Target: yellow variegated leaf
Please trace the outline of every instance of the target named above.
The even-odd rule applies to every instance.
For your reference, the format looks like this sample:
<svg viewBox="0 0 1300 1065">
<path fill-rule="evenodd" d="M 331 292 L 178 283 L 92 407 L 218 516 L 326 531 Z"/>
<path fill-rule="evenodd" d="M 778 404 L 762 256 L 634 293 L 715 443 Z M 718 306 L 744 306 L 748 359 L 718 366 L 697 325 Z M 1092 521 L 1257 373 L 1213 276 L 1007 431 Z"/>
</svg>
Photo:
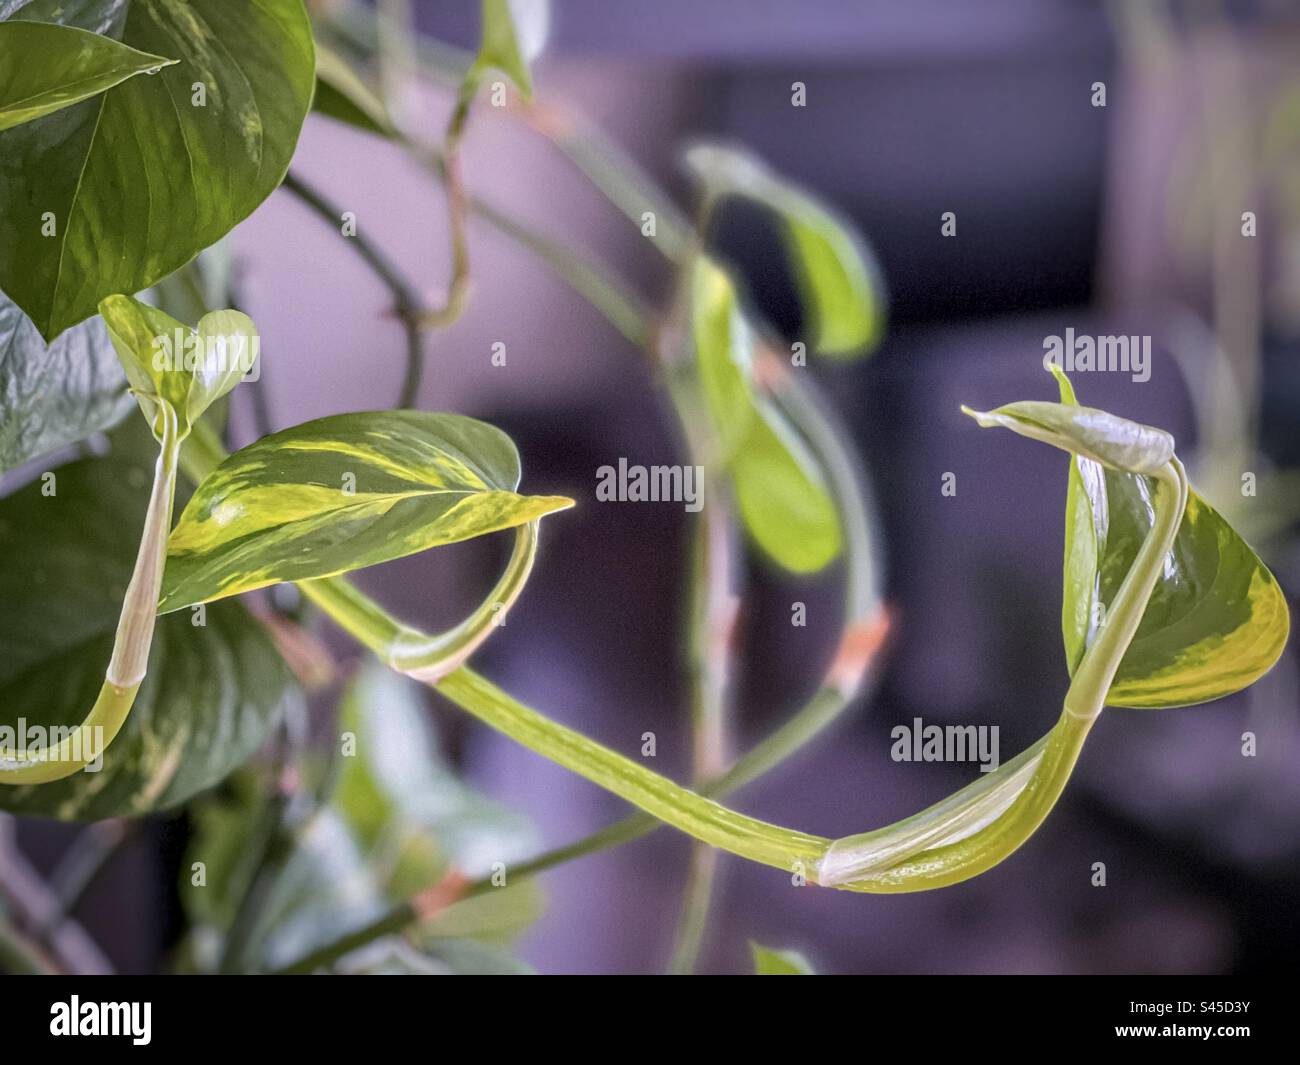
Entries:
<svg viewBox="0 0 1300 1065">
<path fill-rule="evenodd" d="M 330 416 L 266 437 L 229 457 L 201 483 L 171 535 L 160 610 L 164 612 L 277 583 L 331 576 L 529 522 L 573 504 L 569 498 L 524 496 L 515 492 L 520 474 L 518 454 L 506 434 L 485 423 L 464 416 L 408 411 L 393 411 Z"/>
</svg>

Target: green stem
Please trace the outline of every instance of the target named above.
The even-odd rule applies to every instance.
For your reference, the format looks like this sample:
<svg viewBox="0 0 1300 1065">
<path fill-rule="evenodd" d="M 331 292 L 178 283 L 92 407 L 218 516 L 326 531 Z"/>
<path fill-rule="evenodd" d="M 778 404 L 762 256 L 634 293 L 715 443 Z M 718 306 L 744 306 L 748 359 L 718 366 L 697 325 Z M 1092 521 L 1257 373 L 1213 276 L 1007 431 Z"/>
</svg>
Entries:
<svg viewBox="0 0 1300 1065">
<path fill-rule="evenodd" d="M 537 522 L 516 528 L 514 549 L 506 570 L 489 596 L 460 624 L 445 633 L 431 635 L 394 621 L 374 603 L 341 578 L 330 578 L 301 582 L 299 586 L 304 595 L 336 619 L 344 615 L 359 619 L 350 630 L 390 668 L 432 685 L 466 661 L 504 619 L 526 583 L 535 559 L 538 541 Z"/>
<path fill-rule="evenodd" d="M 835 841 L 816 871 L 820 884 L 873 892 L 912 892 L 951 885 L 984 872 L 1010 855 L 1038 828 L 1062 793 L 1086 737 L 1104 707 L 1106 695 L 1144 613 L 1182 519 L 1189 491 L 1182 465 L 1175 460 L 1156 473 L 1155 520 L 1113 602 L 1104 625 L 1082 659 L 1066 695 L 1060 720 L 1040 744 L 1026 782 L 1008 803 L 994 792 L 998 784 L 1014 779 L 1031 764 L 1024 755 L 989 776 L 1002 778 L 981 783 L 988 801 L 976 808 L 977 818 L 958 816 L 927 817 L 930 811 L 889 828 Z M 911 838 L 912 846 L 902 852 L 897 845 L 900 832 Z M 918 834 L 918 824 L 929 830 Z"/>
<path fill-rule="evenodd" d="M 126 721 L 145 676 L 156 620 L 156 613 L 173 508 L 180 443 L 176 414 L 168 407 L 162 407 L 163 433 L 150 497 L 133 572 L 124 599 L 106 677 L 93 706 L 81 724 L 70 728 L 59 742 L 36 751 L 0 751 L 0 784 L 18 785 L 47 783 L 78 773 L 101 758 Z"/>
</svg>

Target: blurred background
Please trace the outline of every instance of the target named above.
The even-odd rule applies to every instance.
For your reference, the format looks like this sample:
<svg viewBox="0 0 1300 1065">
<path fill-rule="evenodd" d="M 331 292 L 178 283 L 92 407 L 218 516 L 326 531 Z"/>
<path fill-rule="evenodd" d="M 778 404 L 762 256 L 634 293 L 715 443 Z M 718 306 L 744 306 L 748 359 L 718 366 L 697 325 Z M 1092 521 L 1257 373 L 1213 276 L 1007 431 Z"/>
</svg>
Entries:
<svg viewBox="0 0 1300 1065">
<path fill-rule="evenodd" d="M 871 691 L 826 736 L 731 801 L 747 813 L 830 837 L 868 830 L 918 810 L 974 778 L 976 767 L 892 762 L 890 729 L 911 722 L 999 725 L 1004 760 L 1037 739 L 1054 722 L 1068 681 L 1059 630 L 1065 473 L 1059 454 L 974 428 L 957 408 L 1055 396 L 1042 367 L 1043 337 L 1064 332 L 1152 336 L 1150 380 L 1103 372 L 1074 378 L 1082 401 L 1171 430 L 1200 490 L 1258 549 L 1296 605 L 1300 568 L 1300 10 L 1294 3 L 1020 0 L 879 2 L 740 0 L 556 1 L 547 51 L 533 67 L 539 102 L 598 127 L 690 208 L 679 150 L 698 138 L 740 143 L 851 219 L 873 248 L 890 298 L 887 338 L 871 359 L 809 372 L 848 427 L 872 488 L 892 630 Z M 1300 735 L 1295 647 L 1248 693 L 1188 710 L 1106 712 L 1057 811 L 1025 848 L 990 873 L 952 889 L 918 895 L 872 896 L 792 887 L 786 874 L 725 856 L 699 968 L 707 972 L 749 971 L 749 940 L 801 951 L 823 973 L 1255 973 L 1291 961 L 1300 942 Z M 683 652 L 689 517 L 676 505 L 596 503 L 598 466 L 684 462 L 664 394 L 640 352 L 518 245 L 478 220 L 471 231 L 474 286 L 467 312 L 452 328 L 430 334 L 419 407 L 481 416 L 511 433 L 523 457 L 525 491 L 572 495 L 578 507 L 547 522 L 539 562 L 524 597 L 475 661 L 480 670 L 544 712 L 631 756 L 653 730 L 659 771 L 688 779 L 692 744 Z M 280 191 L 236 231 L 232 246 L 241 301 L 261 327 L 266 363 L 256 409 L 241 389 L 232 409 L 235 443 L 327 413 L 392 407 L 403 376 L 403 339 L 386 291 L 322 220 Z M 689 841 L 667 830 L 544 874 L 545 909 L 512 949 L 539 972 L 658 972 L 667 963 L 684 891 Z M 478 107 L 464 149 L 465 180 L 474 195 L 602 261 L 660 308 L 673 280 L 659 255 L 539 131 L 508 110 Z M 443 189 L 398 146 L 313 115 L 292 169 L 334 201 L 436 304 L 448 277 Z M 797 582 L 752 560 L 739 628 L 733 749 L 740 752 L 781 722 L 817 684 L 838 634 L 837 570 Z M 423 695 L 446 754 L 475 788 L 531 819 L 537 847 L 563 844 L 624 815 L 624 803 Z M 155 969 L 174 947 L 179 923 L 173 872 L 192 827 L 184 817 L 156 818 L 113 860 L 80 914 L 123 971 Z M 480 599 L 504 559 L 500 536 L 380 566 L 357 580 L 395 613 L 427 627 L 453 623 Z M 754 306 L 780 334 L 799 336 L 799 305 L 775 234 L 760 213 L 735 206 L 718 218 L 717 247 L 746 276 Z M 478 5 L 414 0 L 406 6 L 427 41 L 405 40 L 421 63 L 438 42 L 473 49 Z M 436 138 L 453 96 L 434 81 L 400 83 L 393 109 Z M 75 830 L 24 822 L 19 835 L 38 868 L 51 868 Z M 362 660 L 354 644 L 326 634 L 343 673 Z M 807 627 L 790 626 L 791 602 L 808 604 Z M 1258 474 L 1257 496 L 1240 493 L 1244 471 Z M 1242 757 L 1244 731 L 1257 734 L 1258 756 Z M 807 106 L 789 104 L 794 81 L 806 84 Z M 1244 211 L 1256 213 L 1256 237 L 1242 236 Z M 956 236 L 941 235 L 943 213 L 956 214 Z M 1092 886 L 1093 863 L 1105 862 L 1106 886 Z M 944 473 L 956 474 L 956 495 L 940 494 Z"/>
</svg>

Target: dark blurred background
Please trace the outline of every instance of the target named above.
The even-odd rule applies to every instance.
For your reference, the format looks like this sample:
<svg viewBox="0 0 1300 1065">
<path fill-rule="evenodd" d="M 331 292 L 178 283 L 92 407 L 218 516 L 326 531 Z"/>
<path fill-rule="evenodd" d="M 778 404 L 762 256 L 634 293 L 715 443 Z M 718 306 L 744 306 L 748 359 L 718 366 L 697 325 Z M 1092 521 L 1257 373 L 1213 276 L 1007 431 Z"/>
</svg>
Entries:
<svg viewBox="0 0 1300 1065">
<path fill-rule="evenodd" d="M 1203 493 L 1246 533 L 1294 599 L 1300 588 L 1300 363 L 1300 11 L 1294 3 L 1102 4 L 1073 0 L 835 2 L 558 0 L 549 48 L 534 70 L 539 97 L 581 113 L 681 197 L 680 145 L 698 137 L 740 142 L 850 217 L 874 248 L 890 295 L 888 339 L 869 361 L 812 372 L 850 429 L 874 489 L 894 629 L 874 691 L 810 749 L 733 799 L 745 812 L 827 836 L 863 831 L 918 810 L 974 777 L 974 767 L 893 763 L 889 729 L 912 720 L 1000 725 L 1004 760 L 1051 727 L 1067 684 L 1059 621 L 1065 475 L 1057 453 L 974 428 L 957 407 L 1054 396 L 1040 363 L 1047 334 L 1151 334 L 1151 380 L 1102 373 L 1075 377 L 1082 400 L 1173 431 Z M 746 971 L 749 940 L 802 950 L 822 972 L 1260 972 L 1292 961 L 1300 940 L 1300 792 L 1295 648 L 1250 692 L 1200 708 L 1106 712 L 1063 799 L 1043 829 L 1013 859 L 966 885 L 916 896 L 869 896 L 794 887 L 782 872 L 726 858 L 701 969 Z M 524 598 L 475 662 L 521 698 L 627 754 L 654 730 L 660 771 L 687 778 L 691 743 L 681 650 L 688 527 L 679 506 L 596 504 L 597 466 L 682 461 L 669 412 L 639 353 L 534 260 L 487 226 L 475 226 L 473 302 L 459 324 L 430 338 L 422 407 L 483 416 L 511 432 L 524 458 L 524 490 L 572 494 L 578 508 L 547 523 L 540 561 Z M 321 222 L 281 192 L 237 231 L 241 287 L 264 336 L 266 397 L 277 428 L 332 412 L 391 406 L 401 378 L 401 335 L 380 288 Z M 683 891 L 689 843 L 668 831 L 545 874 L 549 910 L 521 941 L 520 954 L 542 972 L 657 972 L 666 964 Z M 475 194 L 600 257 L 659 305 L 671 279 L 654 251 L 545 140 L 511 117 L 481 107 L 471 126 L 464 166 Z M 447 274 L 442 190 L 395 148 L 320 118 L 310 119 L 296 163 L 437 298 Z M 792 583 L 756 562 L 742 623 L 736 747 L 765 735 L 815 686 L 836 634 L 836 575 Z M 560 844 L 624 815 L 622 802 L 473 723 L 430 696 L 431 708 L 464 771 L 482 790 L 530 814 L 548 845 Z M 500 562 L 498 543 L 472 543 L 377 568 L 360 580 L 398 614 L 429 625 L 452 622 L 480 597 Z M 149 967 L 170 933 L 166 921 L 110 919 L 114 901 L 157 879 L 164 904 L 182 825 L 164 821 L 112 870 L 86 915 L 92 931 L 119 920 L 114 950 L 123 967 Z M 734 207 L 721 218 L 716 242 L 747 277 L 755 305 L 779 331 L 798 336 L 800 313 L 773 234 L 757 214 Z M 420 28 L 445 42 L 473 46 L 477 4 L 416 3 Z M 450 94 L 429 90 L 406 104 L 434 132 L 445 119 Z M 808 628 L 789 626 L 791 601 L 809 603 Z M 236 402 L 236 433 L 252 437 L 252 412 Z M 1259 495 L 1240 497 L 1243 470 L 1259 473 Z M 807 84 L 807 107 L 790 107 L 791 82 Z M 1245 210 L 1258 213 L 1258 237 L 1240 236 Z M 1243 731 L 1258 734 L 1258 757 L 1242 757 Z M 508 366 L 491 366 L 492 342 L 507 344 Z M 957 215 L 957 236 L 940 236 L 945 211 Z M 943 473 L 956 473 L 956 497 L 940 495 Z M 1107 885 L 1092 886 L 1092 863 L 1105 862 Z"/>
</svg>

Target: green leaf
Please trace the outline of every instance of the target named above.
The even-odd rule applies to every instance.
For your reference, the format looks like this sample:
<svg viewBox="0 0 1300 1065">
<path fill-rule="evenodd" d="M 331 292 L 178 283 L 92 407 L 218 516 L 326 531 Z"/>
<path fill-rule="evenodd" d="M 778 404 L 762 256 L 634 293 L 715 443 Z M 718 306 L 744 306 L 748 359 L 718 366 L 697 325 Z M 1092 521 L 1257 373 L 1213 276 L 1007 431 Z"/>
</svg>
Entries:
<svg viewBox="0 0 1300 1065">
<path fill-rule="evenodd" d="M 1159 708 L 1202 703 L 1239 691 L 1266 673 L 1281 654 L 1289 634 L 1289 609 L 1279 585 L 1255 553 L 1211 506 L 1192 491 L 1173 548 L 1138 629 L 1107 695 L 1107 705 L 1142 708 Z M 1151 526 L 1151 488 L 1146 477 L 1105 468 L 1092 459 L 1077 455 L 1071 460 L 1067 504 L 1063 630 L 1069 668 L 1073 674 Z M 1058 373 L 1063 405 L 1077 402 L 1065 374 Z"/>
<path fill-rule="evenodd" d="M 253 367 L 258 351 L 259 336 L 249 316 L 233 310 L 214 311 L 202 316 L 195 331 L 164 312 L 126 295 L 113 295 L 100 302 L 100 311 L 136 398 L 156 436 L 161 435 L 160 404 L 165 403 L 176 411 L 181 437 L 213 403 L 228 393 Z"/>
<path fill-rule="evenodd" d="M 470 878 L 489 874 L 493 861 L 512 863 L 536 852 L 538 841 L 528 819 L 478 795 L 456 779 L 439 752 L 423 700 L 426 688 L 370 659 L 350 685 L 340 706 L 339 729 L 355 736 L 355 753 L 343 759 L 333 801 L 364 851 L 384 850 L 395 856 L 389 888 L 395 898 L 404 898 L 431 884 L 452 866 Z M 408 844 L 419 837 L 430 844 L 423 852 Z"/>
<path fill-rule="evenodd" d="M 508 436 L 488 424 L 463 416 L 409 411 L 390 411 L 330 416 L 266 437 L 230 456 L 199 485 L 171 536 L 161 612 L 274 584 L 330 576 L 530 522 L 573 504 L 567 498 L 518 495 L 519 457 Z"/>
<path fill-rule="evenodd" d="M 826 567 L 841 551 L 841 534 L 836 510 L 808 448 L 772 403 L 758 393 L 753 378 L 753 333 L 740 310 L 735 290 L 726 274 L 707 258 L 699 257 L 693 276 L 693 333 L 702 388 L 745 526 L 752 539 L 779 565 L 794 573 L 811 573 Z"/>
<path fill-rule="evenodd" d="M 0 134 L 0 286 L 31 318 L 47 340 L 92 314 L 105 295 L 139 292 L 174 271 L 248 215 L 281 183 L 311 100 L 315 68 L 310 25 L 301 0 L 261 0 L 250 5 L 211 0 L 0 0 L 0 18 L 60 24 L 97 32 L 146 52 L 175 55 L 180 61 L 151 76 L 132 78 L 110 91 Z"/>
<path fill-rule="evenodd" d="M 103 92 L 138 74 L 174 64 L 178 61 L 140 51 L 113 39 L 72 27 L 32 22 L 0 22 L 0 131 L 25 123 Z"/>
<path fill-rule="evenodd" d="M 317 41 L 316 49 L 317 77 L 313 107 L 314 111 L 366 131 L 388 137 L 397 136 L 391 116 L 383 100 L 352 67 L 345 59 L 336 52 Z"/>
<path fill-rule="evenodd" d="M 47 346 L 34 326 L 12 301 L 0 293 L 0 472 L 113 426 L 130 412 L 132 404 L 121 369 L 103 323 L 98 317 L 71 329 Z"/>
<path fill-rule="evenodd" d="M 350 734 L 353 744 L 343 756 L 328 807 L 318 813 L 303 846 L 291 859 L 260 925 L 267 930 L 259 963 L 268 968 L 285 965 L 438 883 L 451 868 L 471 878 L 488 874 L 494 861 L 512 864 L 536 852 L 538 836 L 528 819 L 479 795 L 457 779 L 439 752 L 419 685 L 371 661 L 364 665 L 342 696 L 338 726 L 340 738 Z M 506 942 L 536 920 L 543 906 L 540 889 L 531 877 L 456 903 L 409 931 L 420 952 L 391 935 L 348 957 L 340 969 L 391 972 L 428 967 L 431 957 L 445 958 L 457 972 L 461 956 L 487 953 L 483 966 L 511 970 L 519 964 L 489 945 Z M 263 800 L 254 782 L 240 773 L 225 794 L 208 798 L 195 808 L 196 837 L 186 862 L 204 861 L 208 885 L 198 889 L 182 879 L 182 897 L 193 921 L 211 926 L 221 935 L 229 928 L 237 901 L 248 880 L 244 843 L 257 821 Z M 211 949 L 204 965 L 211 969 L 215 952 Z"/>
<path fill-rule="evenodd" d="M 756 975 L 814 975 L 811 964 L 800 954 L 792 951 L 780 951 L 767 948 L 751 940 L 750 946 L 754 962 Z"/>
<path fill-rule="evenodd" d="M 760 204 L 778 217 L 812 329 L 811 349 L 827 356 L 856 357 L 874 349 L 883 335 L 885 311 L 878 270 L 850 224 L 805 190 L 773 173 L 762 161 L 743 151 L 711 145 L 698 145 L 685 152 L 687 167 L 700 179 L 709 197 L 743 196 Z"/>
<path fill-rule="evenodd" d="M 475 86 L 488 70 L 495 69 L 507 75 L 526 99 L 532 97 L 532 86 L 528 62 L 539 53 L 545 41 L 549 20 L 549 6 L 545 0 L 482 0 L 482 33 L 480 49 L 466 82 Z"/>
<path fill-rule="evenodd" d="M 80 461 L 55 469 L 54 495 L 44 494 L 42 482 L 34 482 L 0 502 L 0 602 L 0 724 L 16 728 L 19 717 L 29 725 L 77 725 L 95 699 L 112 652 L 123 594 L 131 574 L 150 486 L 149 466 L 112 456 Z M 237 603 L 207 608 L 202 628 L 187 614 L 161 621 L 153 641 L 147 676 L 121 732 L 103 756 L 103 769 L 40 785 L 0 787 L 0 810 L 78 820 L 133 815 L 178 804 L 225 777 L 263 743 L 292 688 L 287 671 L 269 638 Z"/>
</svg>

